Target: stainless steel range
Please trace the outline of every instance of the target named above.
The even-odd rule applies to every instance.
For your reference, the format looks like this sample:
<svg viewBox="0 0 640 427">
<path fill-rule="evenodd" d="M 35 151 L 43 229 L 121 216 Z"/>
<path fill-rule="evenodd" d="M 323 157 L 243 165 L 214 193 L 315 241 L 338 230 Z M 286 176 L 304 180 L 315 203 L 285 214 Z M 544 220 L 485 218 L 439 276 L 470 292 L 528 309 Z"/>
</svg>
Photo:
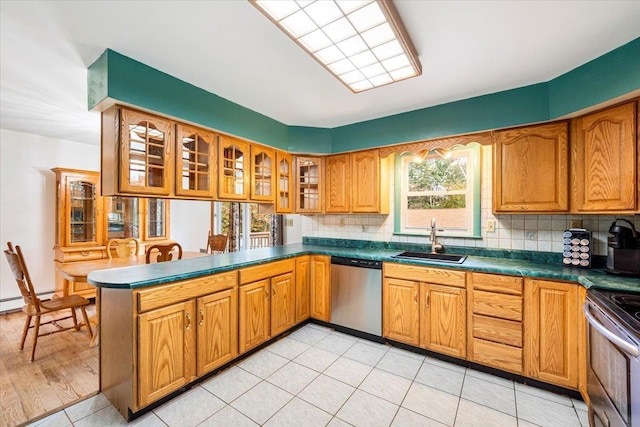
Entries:
<svg viewBox="0 0 640 427">
<path fill-rule="evenodd" d="M 607 291 L 590 289 L 587 294 L 584 310 L 588 325 L 587 335 L 588 349 L 588 392 L 591 403 L 589 409 L 590 426 L 594 427 L 603 426 L 640 427 L 640 293 Z"/>
</svg>

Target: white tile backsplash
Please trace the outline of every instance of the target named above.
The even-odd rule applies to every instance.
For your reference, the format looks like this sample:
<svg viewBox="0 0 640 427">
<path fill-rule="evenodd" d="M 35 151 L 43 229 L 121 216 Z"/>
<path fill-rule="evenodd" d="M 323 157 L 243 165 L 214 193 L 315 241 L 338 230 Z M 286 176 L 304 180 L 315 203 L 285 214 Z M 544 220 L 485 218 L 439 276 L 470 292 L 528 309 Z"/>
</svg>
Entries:
<svg viewBox="0 0 640 427">
<path fill-rule="evenodd" d="M 507 249 L 552 252 L 562 253 L 562 232 L 568 228 L 570 219 L 582 220 L 583 227 L 593 232 L 593 253 L 597 255 L 607 255 L 607 246 L 608 230 L 612 222 L 617 218 L 623 218 L 632 222 L 638 231 L 640 228 L 640 215 L 583 215 L 569 214 L 563 215 L 499 214 L 493 215 L 492 209 L 491 166 L 490 147 L 483 147 L 482 158 L 481 203 L 481 239 L 441 237 L 440 241 L 445 245 L 462 246 L 495 249 Z M 311 237 L 396 242 L 403 243 L 430 244 L 427 236 L 394 235 L 394 216 L 393 197 L 391 197 L 390 215 L 324 215 L 302 216 L 302 235 Z M 490 219 L 496 219 L 496 228 L 494 232 L 486 233 L 486 222 Z M 391 173 L 390 194 L 394 194 L 393 175 Z M 340 225 L 343 218 L 344 225 Z"/>
</svg>

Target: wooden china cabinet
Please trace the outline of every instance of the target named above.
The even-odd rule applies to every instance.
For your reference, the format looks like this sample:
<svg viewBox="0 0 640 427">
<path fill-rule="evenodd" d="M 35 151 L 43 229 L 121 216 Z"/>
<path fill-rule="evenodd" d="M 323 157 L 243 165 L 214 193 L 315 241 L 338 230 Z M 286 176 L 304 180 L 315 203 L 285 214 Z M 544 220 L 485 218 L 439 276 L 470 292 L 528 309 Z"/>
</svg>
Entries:
<svg viewBox="0 0 640 427">
<path fill-rule="evenodd" d="M 147 244 L 169 242 L 169 201 L 165 199 L 116 196 L 109 197 L 101 196 L 99 172 L 71 169 L 55 168 L 51 170 L 56 174 L 56 201 L 54 263 L 57 268 L 69 263 L 95 260 L 107 258 L 106 245 L 110 239 L 134 237 L 141 241 L 141 255 Z M 84 282 L 70 282 L 63 277 L 56 268 L 55 291 L 58 296 L 76 294 L 91 298 L 95 296 L 95 288 Z"/>
<path fill-rule="evenodd" d="M 251 144 L 251 199 L 254 201 L 274 203 L 274 197 L 275 161 L 275 151 L 269 147 Z"/>
<path fill-rule="evenodd" d="M 323 176 L 322 172 L 323 162 L 323 158 L 319 157 L 297 157 L 296 161 L 297 172 L 296 192 L 297 203 L 296 208 L 296 213 L 321 213 L 323 209 L 323 199 L 322 188 Z"/>
</svg>

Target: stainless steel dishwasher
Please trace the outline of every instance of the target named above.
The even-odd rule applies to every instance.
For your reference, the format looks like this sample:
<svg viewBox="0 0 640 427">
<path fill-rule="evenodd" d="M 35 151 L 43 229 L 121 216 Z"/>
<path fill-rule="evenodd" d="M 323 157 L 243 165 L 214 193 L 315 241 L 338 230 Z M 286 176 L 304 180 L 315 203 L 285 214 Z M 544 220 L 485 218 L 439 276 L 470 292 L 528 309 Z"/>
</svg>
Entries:
<svg viewBox="0 0 640 427">
<path fill-rule="evenodd" d="M 382 262 L 369 260 L 338 257 L 331 257 L 331 323 L 380 337 L 382 333 Z"/>
</svg>

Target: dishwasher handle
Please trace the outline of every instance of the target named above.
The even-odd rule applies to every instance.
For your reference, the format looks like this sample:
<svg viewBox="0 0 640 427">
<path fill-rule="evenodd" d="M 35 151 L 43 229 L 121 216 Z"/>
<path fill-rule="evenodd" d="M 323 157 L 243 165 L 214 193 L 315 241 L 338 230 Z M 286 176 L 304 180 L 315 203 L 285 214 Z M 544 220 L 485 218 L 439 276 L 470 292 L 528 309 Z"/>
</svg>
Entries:
<svg viewBox="0 0 640 427">
<path fill-rule="evenodd" d="M 331 264 L 348 266 L 364 268 L 371 269 L 375 269 L 382 270 L 382 262 L 380 261 L 355 258 L 331 256 Z"/>
</svg>

